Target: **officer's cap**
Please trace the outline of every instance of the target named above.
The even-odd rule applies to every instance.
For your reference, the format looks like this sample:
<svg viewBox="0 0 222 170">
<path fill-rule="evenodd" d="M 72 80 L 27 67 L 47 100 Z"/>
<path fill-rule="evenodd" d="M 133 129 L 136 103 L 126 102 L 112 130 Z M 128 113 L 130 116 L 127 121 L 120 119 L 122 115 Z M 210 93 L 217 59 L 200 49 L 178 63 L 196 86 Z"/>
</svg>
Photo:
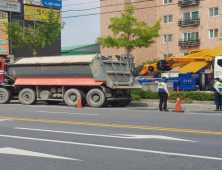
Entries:
<svg viewBox="0 0 222 170">
<path fill-rule="evenodd" d="M 218 77 L 216 77 L 215 80 L 220 81 L 220 78 Z"/>
</svg>

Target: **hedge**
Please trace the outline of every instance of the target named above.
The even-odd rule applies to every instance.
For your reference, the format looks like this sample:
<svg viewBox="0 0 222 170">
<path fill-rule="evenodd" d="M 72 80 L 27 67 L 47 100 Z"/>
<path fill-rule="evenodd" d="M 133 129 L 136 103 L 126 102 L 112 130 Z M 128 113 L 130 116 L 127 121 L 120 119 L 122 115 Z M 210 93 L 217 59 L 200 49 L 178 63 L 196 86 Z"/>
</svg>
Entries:
<svg viewBox="0 0 222 170">
<path fill-rule="evenodd" d="M 193 100 L 206 101 L 210 101 L 214 100 L 214 93 L 208 93 L 196 91 L 181 91 L 179 95 L 181 100 Z M 133 90 L 131 93 L 133 99 L 137 100 L 142 99 L 159 99 L 159 96 L 157 92 L 149 91 L 137 90 Z M 172 100 L 176 100 L 177 96 L 177 92 L 171 92 L 170 95 L 169 99 Z"/>
</svg>

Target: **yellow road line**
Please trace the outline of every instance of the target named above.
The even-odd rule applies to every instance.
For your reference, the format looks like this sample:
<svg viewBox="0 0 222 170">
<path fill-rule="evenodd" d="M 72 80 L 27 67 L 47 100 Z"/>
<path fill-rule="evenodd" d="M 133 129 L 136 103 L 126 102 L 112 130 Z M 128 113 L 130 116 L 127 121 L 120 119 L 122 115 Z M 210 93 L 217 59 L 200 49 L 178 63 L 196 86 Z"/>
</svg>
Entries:
<svg viewBox="0 0 222 170">
<path fill-rule="evenodd" d="M 102 123 L 84 122 L 69 121 L 57 120 L 39 119 L 27 118 L 9 117 L 1 117 L 0 115 L 0 119 L 4 119 L 20 121 L 36 122 L 51 123 L 65 124 L 76 125 L 96 126 L 101 127 L 107 127 L 118 128 L 137 129 L 145 130 L 164 131 L 173 132 L 192 133 L 199 134 L 218 135 L 222 135 L 222 131 L 218 131 L 200 130 L 187 129 L 171 128 L 158 127 L 144 126 L 129 125 L 117 124 L 110 124 Z"/>
</svg>

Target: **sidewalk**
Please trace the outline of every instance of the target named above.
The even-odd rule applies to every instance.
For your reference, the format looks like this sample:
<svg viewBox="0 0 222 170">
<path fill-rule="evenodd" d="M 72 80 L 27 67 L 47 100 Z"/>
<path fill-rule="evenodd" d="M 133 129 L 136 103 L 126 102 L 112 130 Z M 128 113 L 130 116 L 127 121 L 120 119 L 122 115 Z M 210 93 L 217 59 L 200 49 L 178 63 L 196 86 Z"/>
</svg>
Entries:
<svg viewBox="0 0 222 170">
<path fill-rule="evenodd" d="M 207 112 L 215 110 L 216 106 L 215 106 L 213 101 L 193 101 L 193 103 L 191 104 L 181 104 L 181 106 L 182 110 L 191 111 L 192 111 L 204 112 L 209 111 Z M 132 101 L 130 105 L 128 106 L 133 107 L 144 107 L 148 109 L 160 110 L 159 109 L 159 100 L 155 99 L 141 99 L 143 100 L 136 101 Z M 175 107 L 176 103 L 172 103 L 168 102 L 168 109 L 175 109 Z"/>
</svg>

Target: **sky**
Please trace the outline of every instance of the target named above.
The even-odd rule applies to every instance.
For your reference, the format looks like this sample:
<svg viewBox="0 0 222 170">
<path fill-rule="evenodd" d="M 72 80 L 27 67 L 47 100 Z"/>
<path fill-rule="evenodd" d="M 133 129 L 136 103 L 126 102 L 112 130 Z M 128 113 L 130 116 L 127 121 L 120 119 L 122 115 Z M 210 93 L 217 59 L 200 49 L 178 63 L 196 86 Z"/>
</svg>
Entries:
<svg viewBox="0 0 222 170">
<path fill-rule="evenodd" d="M 65 27 L 62 31 L 62 47 L 73 46 L 78 45 L 91 44 L 95 43 L 96 39 L 96 38 L 100 36 L 100 15 L 90 16 L 78 17 L 70 17 L 72 16 L 84 15 L 86 14 L 99 13 L 101 9 L 97 9 L 86 11 L 70 11 L 66 12 L 64 11 L 71 10 L 79 10 L 98 7 L 100 6 L 100 1 L 98 0 L 62 0 L 63 6 L 62 13 L 62 17 L 69 17 L 71 18 L 63 18 L 63 20 L 66 24 L 65 23 Z M 91 2 L 93 3 L 88 3 Z M 84 3 L 86 4 L 81 4 Z"/>
</svg>

